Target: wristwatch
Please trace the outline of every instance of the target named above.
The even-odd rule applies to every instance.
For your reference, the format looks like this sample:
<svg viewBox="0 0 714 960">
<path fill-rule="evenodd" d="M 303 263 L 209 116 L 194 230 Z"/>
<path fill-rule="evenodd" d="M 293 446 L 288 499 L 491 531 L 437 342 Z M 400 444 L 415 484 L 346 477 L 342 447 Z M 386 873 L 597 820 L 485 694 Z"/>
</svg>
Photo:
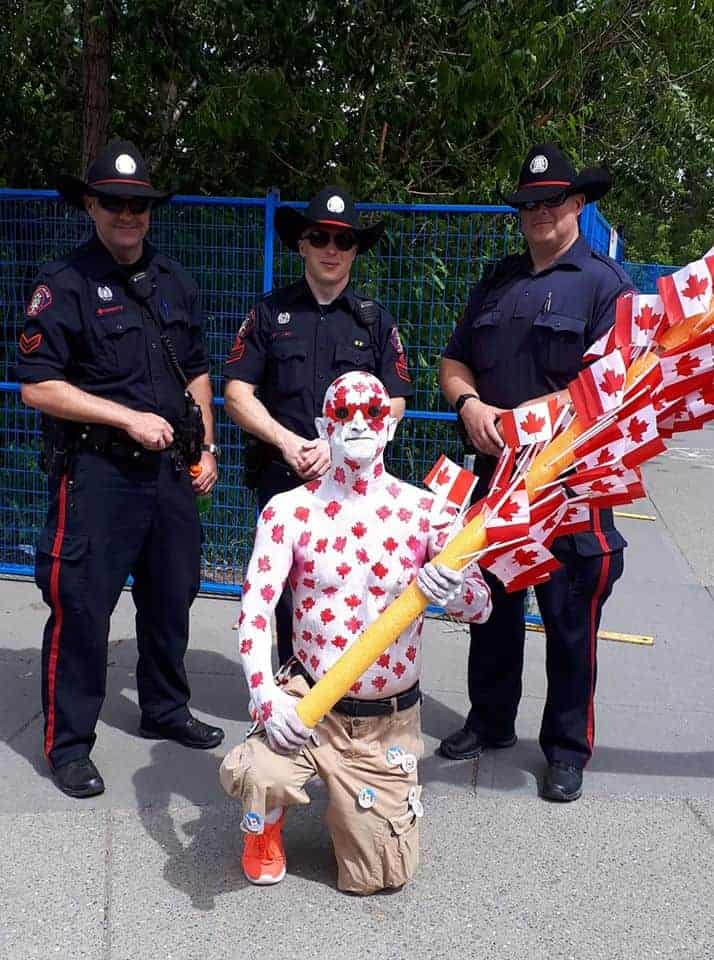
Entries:
<svg viewBox="0 0 714 960">
<path fill-rule="evenodd" d="M 216 459 L 220 458 L 221 450 L 219 446 L 214 443 L 204 444 L 200 447 L 203 452 L 208 452 L 213 455 Z"/>
<path fill-rule="evenodd" d="M 454 404 L 454 409 L 457 414 L 460 413 L 462 408 L 467 400 L 473 398 L 479 400 L 479 396 L 475 393 L 462 393 L 456 400 Z"/>
</svg>

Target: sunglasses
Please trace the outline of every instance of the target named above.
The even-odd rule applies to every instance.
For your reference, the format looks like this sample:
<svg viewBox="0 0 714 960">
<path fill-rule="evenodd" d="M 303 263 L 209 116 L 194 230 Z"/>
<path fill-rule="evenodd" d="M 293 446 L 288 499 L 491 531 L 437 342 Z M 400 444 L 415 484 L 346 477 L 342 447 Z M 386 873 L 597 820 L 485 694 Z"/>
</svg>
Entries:
<svg viewBox="0 0 714 960">
<path fill-rule="evenodd" d="M 125 198 L 103 194 L 96 194 L 99 205 L 107 212 L 116 213 L 122 212 L 126 206 L 131 214 L 142 214 L 150 209 L 152 201 L 148 198 L 135 197 L 129 198 Z"/>
<path fill-rule="evenodd" d="M 332 234 L 325 230 L 313 230 L 305 235 L 302 239 L 306 239 L 312 247 L 319 249 L 326 248 L 332 239 L 337 249 L 343 252 L 349 251 L 356 245 L 357 241 L 355 234 L 351 231 L 345 231 Z"/>
<path fill-rule="evenodd" d="M 378 398 L 373 398 L 367 402 L 358 404 L 356 403 L 346 403 L 338 401 L 335 405 L 329 404 L 326 413 L 329 418 L 335 421 L 342 422 L 353 419 L 358 409 L 366 420 L 384 420 L 390 413 L 390 406 L 381 402 Z"/>
<path fill-rule="evenodd" d="M 529 201 L 518 204 L 518 210 L 532 211 L 542 205 L 547 208 L 556 208 L 562 206 L 568 198 L 569 195 L 565 192 L 562 192 L 553 197 L 542 200 Z"/>
</svg>

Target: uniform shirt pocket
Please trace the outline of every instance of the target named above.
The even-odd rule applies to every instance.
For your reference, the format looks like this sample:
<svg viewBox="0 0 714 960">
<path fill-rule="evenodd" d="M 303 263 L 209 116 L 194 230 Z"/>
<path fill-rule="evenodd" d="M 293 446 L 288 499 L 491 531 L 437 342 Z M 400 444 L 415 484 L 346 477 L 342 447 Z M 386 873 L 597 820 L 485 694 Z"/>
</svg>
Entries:
<svg viewBox="0 0 714 960">
<path fill-rule="evenodd" d="M 586 323 L 585 319 L 554 312 L 542 312 L 537 315 L 533 324 L 536 341 L 536 352 L 539 364 L 547 373 L 570 379 L 575 378 L 582 366 L 582 357 L 585 349 L 584 338 Z"/>
<path fill-rule="evenodd" d="M 296 338 L 274 340 L 270 345 L 270 360 L 274 370 L 275 380 L 279 394 L 286 395 L 300 393 L 305 387 L 305 363 L 307 356 L 307 341 Z"/>
<path fill-rule="evenodd" d="M 491 369 L 496 365 L 498 357 L 498 348 L 499 328 L 501 320 L 501 311 L 492 309 L 483 311 L 474 318 L 471 324 L 471 365 L 476 375 Z"/>
<path fill-rule="evenodd" d="M 351 343 L 339 343 L 335 345 L 334 358 L 334 373 L 335 377 L 354 370 L 362 370 L 374 373 L 376 369 L 374 350 L 370 345 L 359 346 Z"/>
<path fill-rule="evenodd" d="M 123 310 L 97 316 L 97 331 L 103 354 L 107 359 L 112 373 L 129 374 L 144 362 L 144 353 L 145 347 L 143 325 L 141 318 L 134 312 Z"/>
</svg>

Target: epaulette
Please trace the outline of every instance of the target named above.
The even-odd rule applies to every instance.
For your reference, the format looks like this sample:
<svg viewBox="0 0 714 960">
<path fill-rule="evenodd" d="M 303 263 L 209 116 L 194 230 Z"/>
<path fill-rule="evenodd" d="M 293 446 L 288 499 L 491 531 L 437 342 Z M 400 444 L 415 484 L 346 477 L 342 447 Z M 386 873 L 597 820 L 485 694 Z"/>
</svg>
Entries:
<svg viewBox="0 0 714 960">
<path fill-rule="evenodd" d="M 616 261 L 607 255 L 595 250 L 590 249 L 592 257 L 605 265 L 621 280 L 630 283 L 632 282 L 630 277 L 621 265 Z"/>
</svg>

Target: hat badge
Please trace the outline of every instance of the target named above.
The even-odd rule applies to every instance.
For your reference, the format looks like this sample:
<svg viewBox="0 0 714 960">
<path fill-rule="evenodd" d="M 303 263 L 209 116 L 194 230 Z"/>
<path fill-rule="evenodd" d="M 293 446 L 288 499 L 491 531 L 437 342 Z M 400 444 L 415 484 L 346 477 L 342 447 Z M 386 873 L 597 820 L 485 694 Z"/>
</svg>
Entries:
<svg viewBox="0 0 714 960">
<path fill-rule="evenodd" d="M 338 214 L 343 212 L 345 208 L 344 200 L 339 195 L 333 195 L 328 200 L 326 205 L 328 210 L 332 213 Z"/>
<path fill-rule="evenodd" d="M 528 168 L 532 174 L 544 173 L 548 168 L 548 160 L 546 156 L 540 154 L 533 157 Z"/>
<path fill-rule="evenodd" d="M 136 170 L 136 162 L 129 154 L 121 154 L 116 158 L 115 165 L 117 172 L 127 175 L 133 175 Z"/>
</svg>

